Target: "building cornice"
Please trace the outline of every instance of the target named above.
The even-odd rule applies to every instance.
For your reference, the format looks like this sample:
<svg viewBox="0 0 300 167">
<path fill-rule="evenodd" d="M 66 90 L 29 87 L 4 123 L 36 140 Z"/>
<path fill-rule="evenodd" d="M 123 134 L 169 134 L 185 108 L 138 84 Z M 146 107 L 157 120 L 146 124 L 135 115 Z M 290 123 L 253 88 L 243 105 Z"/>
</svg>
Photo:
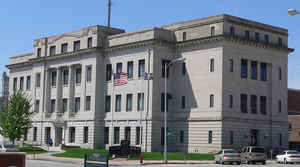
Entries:
<svg viewBox="0 0 300 167">
<path fill-rule="evenodd" d="M 294 49 L 283 46 L 283 47 L 269 43 L 268 44 L 251 40 L 247 40 L 242 37 L 236 36 L 231 36 L 226 34 L 222 34 L 222 35 L 200 38 L 184 41 L 176 42 L 172 42 L 164 40 L 153 39 L 147 40 L 126 44 L 105 48 L 98 47 L 86 49 L 83 49 L 78 51 L 70 52 L 62 54 L 58 54 L 54 56 L 51 56 L 36 58 L 29 59 L 29 61 L 20 63 L 7 65 L 6 67 L 10 69 L 15 68 L 31 65 L 34 63 L 38 63 L 50 61 L 54 60 L 80 56 L 86 54 L 101 51 L 108 52 L 119 51 L 128 49 L 132 49 L 149 46 L 161 46 L 180 49 L 182 48 L 191 47 L 203 44 L 210 43 L 214 43 L 224 41 L 235 43 L 241 45 L 247 45 L 253 47 L 266 49 L 270 49 L 283 52 L 290 53 L 294 51 Z"/>
<path fill-rule="evenodd" d="M 81 56 L 85 54 L 97 52 L 97 51 L 101 50 L 101 48 L 93 47 L 95 48 L 83 49 L 78 51 L 70 52 L 62 54 L 56 54 L 58 55 L 44 57 L 36 58 L 29 59 L 29 61 L 15 64 L 6 65 L 7 68 L 9 69 L 21 67 L 33 65 L 35 63 L 41 63 L 55 60 L 60 59 L 70 58 L 75 57 Z"/>
</svg>

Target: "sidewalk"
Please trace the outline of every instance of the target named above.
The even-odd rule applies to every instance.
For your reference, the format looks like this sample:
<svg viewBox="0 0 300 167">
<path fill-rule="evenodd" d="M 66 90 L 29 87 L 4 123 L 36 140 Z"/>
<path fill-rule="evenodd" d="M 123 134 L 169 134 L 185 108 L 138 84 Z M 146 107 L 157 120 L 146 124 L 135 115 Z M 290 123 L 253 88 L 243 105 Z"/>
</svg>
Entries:
<svg viewBox="0 0 300 167">
<path fill-rule="evenodd" d="M 29 160 L 34 160 L 53 161 L 65 163 L 68 163 L 79 164 L 83 165 L 84 161 L 83 159 L 72 158 L 58 157 L 52 156 L 52 154 L 63 153 L 61 152 L 48 152 L 48 153 L 32 155 L 26 155 L 26 159 Z M 119 160 L 114 159 L 116 160 L 110 160 L 109 163 L 112 166 L 136 166 L 140 165 L 139 161 L 135 160 Z M 175 160 L 172 160 L 168 161 L 168 164 L 213 164 L 216 162 L 212 160 L 205 160 L 197 161 L 193 160 L 185 161 Z M 163 161 L 159 160 L 155 160 L 151 161 L 147 160 L 145 161 L 143 161 L 143 165 L 147 166 L 148 165 L 155 165 L 155 164 L 159 165 L 164 164 Z M 274 161 L 267 161 L 268 164 L 277 163 Z"/>
</svg>

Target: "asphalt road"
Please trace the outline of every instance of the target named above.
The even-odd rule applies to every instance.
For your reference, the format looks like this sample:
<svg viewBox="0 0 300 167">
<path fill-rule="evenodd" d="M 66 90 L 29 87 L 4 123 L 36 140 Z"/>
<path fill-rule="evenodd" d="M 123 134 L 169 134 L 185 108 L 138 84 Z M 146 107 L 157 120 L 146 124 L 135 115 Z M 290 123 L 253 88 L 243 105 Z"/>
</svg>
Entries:
<svg viewBox="0 0 300 167">
<path fill-rule="evenodd" d="M 209 164 L 174 164 L 164 165 L 160 165 L 156 164 L 158 165 L 147 165 L 143 167 L 224 167 L 236 167 L 240 166 L 247 167 L 300 167 L 300 164 L 290 164 L 286 165 L 282 164 L 275 164 L 259 165 L 261 164 L 253 165 L 245 165 L 247 164 L 239 165 L 227 165 Z M 49 161 L 31 160 L 26 160 L 26 167 L 83 167 L 83 165 L 68 163 L 59 162 Z M 139 165 L 135 166 L 128 166 L 124 165 L 124 166 L 129 167 L 139 167 Z"/>
</svg>

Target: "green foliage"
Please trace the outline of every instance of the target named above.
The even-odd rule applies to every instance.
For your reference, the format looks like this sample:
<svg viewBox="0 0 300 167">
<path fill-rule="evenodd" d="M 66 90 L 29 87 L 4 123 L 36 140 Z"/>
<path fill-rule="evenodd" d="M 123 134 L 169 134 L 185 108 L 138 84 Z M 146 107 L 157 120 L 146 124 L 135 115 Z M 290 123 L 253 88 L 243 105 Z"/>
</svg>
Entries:
<svg viewBox="0 0 300 167">
<path fill-rule="evenodd" d="M 89 153 L 87 154 L 94 153 L 99 153 L 103 155 L 108 155 L 108 150 L 93 149 L 89 149 L 71 148 L 66 148 L 64 153 L 55 154 L 54 156 L 59 157 L 78 158 L 84 158 L 84 154 Z M 187 159 L 185 160 L 214 160 L 214 155 L 212 154 L 197 154 L 193 153 L 187 155 Z M 164 160 L 163 153 L 159 152 L 146 152 L 144 153 L 143 154 L 143 159 L 146 160 Z M 167 154 L 168 160 L 184 160 L 184 153 L 180 152 L 170 152 Z M 129 158 L 129 160 L 139 160 L 139 157 L 135 157 L 133 158 Z"/>
<path fill-rule="evenodd" d="M 21 147 L 19 148 L 21 152 L 26 152 L 28 154 L 39 154 L 47 152 L 48 151 L 41 149 L 43 148 L 37 147 L 33 147 L 27 146 L 25 147 Z"/>
<path fill-rule="evenodd" d="M 8 138 L 14 143 L 15 139 L 20 139 L 22 136 L 26 134 L 31 125 L 31 117 L 33 113 L 33 112 L 30 111 L 31 106 L 30 101 L 31 103 L 31 100 L 24 92 L 20 91 L 15 91 L 9 98 L 7 102 L 3 107 L 4 112 L 0 112 L 0 134 Z"/>
<path fill-rule="evenodd" d="M 72 148 L 67 148 L 64 153 L 55 154 L 54 156 L 58 157 L 62 157 L 77 158 L 84 158 L 84 154 L 99 153 L 102 155 L 108 155 L 108 150 L 92 149 L 88 149 Z"/>
</svg>

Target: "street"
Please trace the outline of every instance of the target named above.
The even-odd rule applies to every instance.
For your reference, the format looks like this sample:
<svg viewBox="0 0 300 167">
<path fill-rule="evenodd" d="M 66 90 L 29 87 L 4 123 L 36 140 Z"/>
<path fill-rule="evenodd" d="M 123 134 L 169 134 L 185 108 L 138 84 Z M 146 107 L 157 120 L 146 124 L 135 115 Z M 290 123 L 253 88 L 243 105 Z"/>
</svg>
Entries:
<svg viewBox="0 0 300 167">
<path fill-rule="evenodd" d="M 145 167 L 223 167 L 221 166 L 228 167 L 235 167 L 239 166 L 248 167 L 286 167 L 286 166 L 291 167 L 296 167 L 296 166 L 300 167 L 300 164 L 291 164 L 287 165 L 283 164 L 275 164 L 259 165 L 261 164 L 253 165 L 244 165 L 246 164 L 240 165 L 227 165 L 209 164 L 176 164 L 162 165 L 156 164 L 158 165 L 145 165 Z M 26 167 L 83 167 L 83 165 L 77 164 L 68 163 L 62 162 L 46 161 L 36 160 L 27 160 L 26 163 Z M 139 165 L 133 166 L 124 165 L 124 166 L 129 167 L 139 167 Z"/>
</svg>

